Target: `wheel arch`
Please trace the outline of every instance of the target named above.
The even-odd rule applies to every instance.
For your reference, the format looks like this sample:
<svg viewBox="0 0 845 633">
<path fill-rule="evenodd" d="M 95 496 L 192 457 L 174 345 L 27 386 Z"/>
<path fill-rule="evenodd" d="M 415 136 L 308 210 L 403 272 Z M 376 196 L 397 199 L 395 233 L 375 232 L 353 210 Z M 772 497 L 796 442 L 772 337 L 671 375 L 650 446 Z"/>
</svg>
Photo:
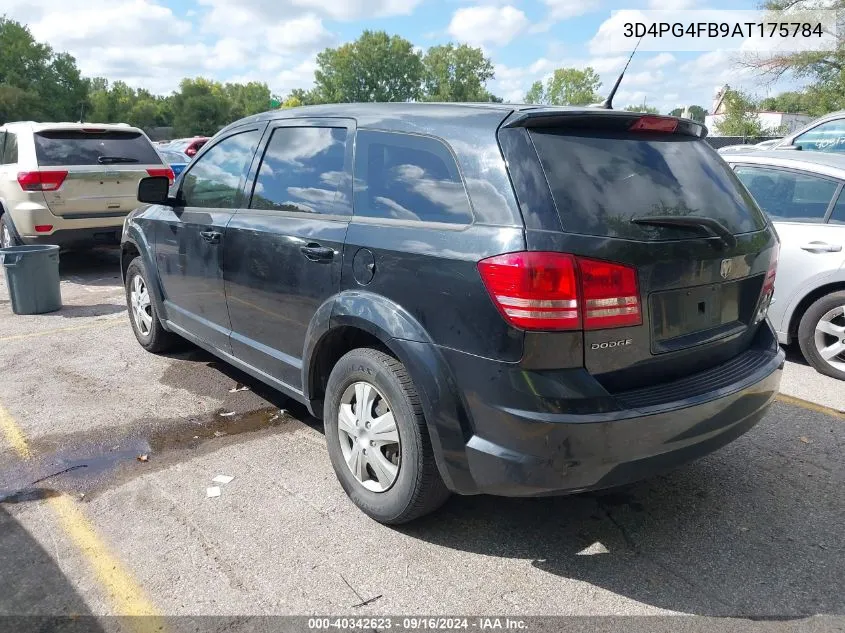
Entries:
<svg viewBox="0 0 845 633">
<path fill-rule="evenodd" d="M 466 441 L 471 434 L 466 411 L 447 363 L 422 326 L 401 307 L 379 295 L 357 291 L 350 291 L 336 296 L 322 305 L 309 326 L 303 357 L 302 380 L 304 394 L 312 413 L 321 419 L 326 383 L 333 367 L 344 354 L 358 347 L 372 347 L 393 355 L 404 365 L 414 383 L 422 405 L 438 469 L 448 489 L 469 494 L 474 488 L 465 459 Z"/>
<path fill-rule="evenodd" d="M 801 319 L 811 305 L 821 298 L 834 292 L 845 291 L 845 280 L 836 280 L 816 287 L 803 296 L 796 304 L 790 315 L 787 333 L 791 340 L 797 336 L 799 326 Z"/>
<path fill-rule="evenodd" d="M 126 284 L 126 273 L 129 265 L 135 257 L 141 256 L 147 274 L 150 278 L 148 285 L 151 289 L 151 295 L 157 312 L 161 317 L 162 327 L 167 330 L 166 320 L 167 316 L 164 304 L 164 296 L 159 274 L 154 255 L 153 247 L 146 238 L 145 234 L 129 223 L 128 230 L 121 243 L 121 254 L 120 258 L 121 274 L 121 279 L 124 285 Z"/>
</svg>

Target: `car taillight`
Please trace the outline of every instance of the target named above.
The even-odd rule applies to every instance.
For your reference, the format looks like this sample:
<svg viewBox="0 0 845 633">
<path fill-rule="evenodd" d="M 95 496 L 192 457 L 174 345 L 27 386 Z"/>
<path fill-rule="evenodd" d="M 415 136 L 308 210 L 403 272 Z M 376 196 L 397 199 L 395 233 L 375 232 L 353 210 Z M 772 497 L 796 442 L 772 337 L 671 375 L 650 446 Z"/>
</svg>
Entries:
<svg viewBox="0 0 845 633">
<path fill-rule="evenodd" d="M 167 177 L 171 186 L 175 180 L 175 176 L 172 168 L 166 167 L 168 168 L 153 168 L 147 169 L 148 175 L 152 177 Z"/>
<path fill-rule="evenodd" d="M 641 311 L 636 269 L 619 264 L 583 258 L 577 258 L 581 276 L 581 287 L 584 304 L 584 330 L 592 330 L 637 325 L 641 324 Z"/>
<path fill-rule="evenodd" d="M 19 184 L 24 191 L 55 191 L 60 187 L 67 176 L 68 172 L 59 170 L 44 171 L 18 172 L 17 179 Z"/>
<path fill-rule="evenodd" d="M 185 154 L 190 157 L 192 157 L 196 154 L 198 150 L 196 148 L 190 147 L 185 150 Z"/>
<path fill-rule="evenodd" d="M 648 131 L 672 133 L 676 131 L 678 124 L 678 120 L 670 117 L 652 116 L 643 116 L 636 120 L 629 128 L 632 131 Z"/>
<path fill-rule="evenodd" d="M 640 300 L 635 269 L 623 265 L 577 257 L 570 254 L 551 252 L 520 252 L 496 256 L 480 261 L 478 267 L 483 281 L 494 302 L 507 321 L 515 327 L 528 330 L 566 330 L 610 328 L 641 324 Z"/>
<path fill-rule="evenodd" d="M 764 319 L 770 306 L 774 293 L 775 283 L 779 257 L 780 244 L 776 242 L 772 250 L 772 254 L 762 288 L 755 322 L 758 322 Z"/>
</svg>

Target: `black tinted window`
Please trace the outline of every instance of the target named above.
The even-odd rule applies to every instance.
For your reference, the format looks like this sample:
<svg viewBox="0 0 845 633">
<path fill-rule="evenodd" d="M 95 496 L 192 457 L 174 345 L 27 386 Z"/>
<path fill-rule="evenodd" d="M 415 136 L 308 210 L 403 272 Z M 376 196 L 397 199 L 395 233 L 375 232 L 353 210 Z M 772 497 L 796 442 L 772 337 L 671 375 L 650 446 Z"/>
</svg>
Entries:
<svg viewBox="0 0 845 633">
<path fill-rule="evenodd" d="M 672 228 L 643 226 L 631 223 L 634 217 L 655 216 L 695 216 L 717 219 L 734 234 L 756 231 L 765 226 L 765 220 L 748 194 L 740 185 L 732 171 L 704 141 L 680 135 L 600 133 L 565 133 L 554 130 L 532 130 L 531 134 L 555 201 L 564 230 L 575 233 L 645 240 L 681 239 L 690 237 L 689 231 Z"/>
<path fill-rule="evenodd" d="M 40 166 L 60 166 L 134 163 L 143 164 L 161 164 L 161 160 L 147 138 L 138 132 L 126 131 L 88 132 L 72 130 L 38 132 L 34 135 L 37 160 Z"/>
<path fill-rule="evenodd" d="M 5 164 L 14 164 L 18 162 L 18 147 L 16 134 L 8 132 L 5 135 L 5 140 L 3 153 L 0 157 L 0 163 Z"/>
<path fill-rule="evenodd" d="M 182 181 L 182 196 L 187 207 L 225 208 L 234 208 L 238 202 L 239 186 L 242 175 L 253 158 L 260 136 L 258 131 L 253 130 L 228 137 L 212 147 L 192 164 Z"/>
<path fill-rule="evenodd" d="M 355 166 L 355 215 L 362 216 L 460 224 L 471 224 L 472 216 L 466 191 L 453 156 L 442 142 L 432 138 L 411 135 L 366 131 L 359 131 L 357 136 Z"/>
<path fill-rule="evenodd" d="M 830 202 L 838 186 L 838 182 L 806 173 L 764 168 L 753 166 L 738 166 L 735 173 L 746 186 L 762 209 L 774 220 L 801 222 L 823 222 Z"/>
<path fill-rule="evenodd" d="M 266 150 L 256 179 L 250 208 L 330 214 L 349 214 L 351 210 L 351 179 L 345 170 L 347 129 L 343 128 L 295 127 L 285 127 L 274 130 Z"/>
</svg>

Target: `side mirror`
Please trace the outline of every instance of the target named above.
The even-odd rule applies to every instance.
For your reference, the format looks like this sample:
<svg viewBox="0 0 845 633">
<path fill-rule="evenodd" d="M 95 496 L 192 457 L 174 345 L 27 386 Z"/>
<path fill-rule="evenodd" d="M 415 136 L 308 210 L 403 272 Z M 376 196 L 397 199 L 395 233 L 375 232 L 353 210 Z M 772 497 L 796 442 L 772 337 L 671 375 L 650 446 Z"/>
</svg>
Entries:
<svg viewBox="0 0 845 633">
<path fill-rule="evenodd" d="M 172 205 L 173 200 L 169 196 L 169 189 L 170 185 L 169 178 L 164 176 L 152 176 L 143 178 L 139 181 L 137 198 L 139 202 L 150 204 L 167 205 Z"/>
</svg>

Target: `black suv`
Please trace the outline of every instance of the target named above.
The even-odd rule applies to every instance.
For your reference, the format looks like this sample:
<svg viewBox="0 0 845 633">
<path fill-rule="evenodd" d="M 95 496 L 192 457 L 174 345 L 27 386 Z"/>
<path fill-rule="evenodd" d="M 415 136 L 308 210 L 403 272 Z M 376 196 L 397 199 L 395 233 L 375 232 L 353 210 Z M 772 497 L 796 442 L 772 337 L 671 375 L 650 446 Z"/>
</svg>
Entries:
<svg viewBox="0 0 845 633">
<path fill-rule="evenodd" d="M 526 496 L 568 493 L 614 486 L 642 478 L 715 450 L 748 430 L 763 416 L 777 393 L 784 359 L 766 317 L 780 246 L 774 229 L 728 166 L 702 139 L 707 130 L 690 120 L 598 109 L 456 104 L 348 104 L 298 108 L 257 115 L 231 124 L 208 142 L 171 189 L 166 178 L 145 178 L 139 186 L 140 207 L 126 219 L 121 262 L 133 329 L 142 347 L 157 353 L 181 336 L 299 401 L 324 422 L 329 454 L 343 489 L 362 510 L 382 523 L 403 523 L 439 507 L 449 493 Z"/>
</svg>

